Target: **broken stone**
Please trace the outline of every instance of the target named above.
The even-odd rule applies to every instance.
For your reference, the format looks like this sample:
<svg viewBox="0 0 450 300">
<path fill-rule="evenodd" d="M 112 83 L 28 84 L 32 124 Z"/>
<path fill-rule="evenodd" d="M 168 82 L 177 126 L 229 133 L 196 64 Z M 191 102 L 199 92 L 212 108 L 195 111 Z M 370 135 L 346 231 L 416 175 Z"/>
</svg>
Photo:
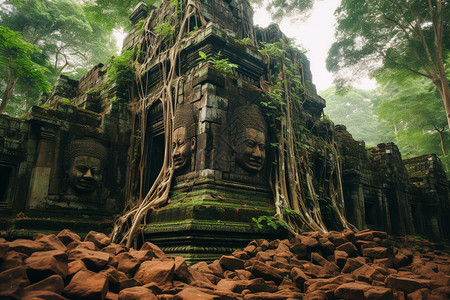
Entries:
<svg viewBox="0 0 450 300">
<path fill-rule="evenodd" d="M 43 250 L 43 245 L 35 241 L 23 239 L 17 239 L 9 243 L 9 251 L 14 251 L 25 254 L 29 256 L 34 252 Z"/>
<path fill-rule="evenodd" d="M 382 258 L 390 257 L 392 254 L 390 250 L 384 247 L 376 247 L 372 248 L 366 248 L 362 249 L 363 256 L 373 258 L 371 259 Z"/>
<path fill-rule="evenodd" d="M 32 285 L 28 286 L 24 289 L 24 293 L 27 293 L 33 291 L 48 291 L 53 292 L 57 294 L 61 294 L 64 288 L 64 282 L 63 278 L 59 275 L 53 275 L 51 276 L 46 278 Z"/>
<path fill-rule="evenodd" d="M 58 237 L 52 234 L 51 235 L 47 235 L 35 241 L 42 245 L 42 251 L 57 250 L 65 252 L 67 250 L 66 246 L 62 243 Z"/>
<path fill-rule="evenodd" d="M 67 276 L 68 271 L 67 254 L 64 252 L 57 250 L 53 250 L 51 251 L 37 252 L 33 253 L 30 257 L 25 260 L 25 264 L 29 278 L 32 282 L 36 282 L 41 280 L 49 276 L 54 275 L 59 275 L 64 278 Z"/>
<path fill-rule="evenodd" d="M 251 265 L 250 272 L 256 277 L 261 277 L 269 281 L 273 281 L 277 284 L 280 284 L 288 272 L 279 270 L 275 268 L 263 263 L 259 261 L 255 261 L 252 266 Z"/>
<path fill-rule="evenodd" d="M 101 249 L 107 246 L 111 243 L 111 239 L 106 235 L 103 233 L 92 231 L 90 231 L 86 236 L 84 240 L 85 241 L 94 243 L 94 244 L 97 248 Z"/>
<path fill-rule="evenodd" d="M 230 270 L 243 269 L 244 267 L 244 260 L 237 258 L 233 256 L 222 256 L 219 261 L 222 266 L 226 269 Z"/>
<path fill-rule="evenodd" d="M 106 266 L 110 260 L 110 256 L 108 253 L 80 248 L 76 248 L 68 252 L 69 261 L 78 260 L 82 260 L 85 264 L 88 269 L 93 270 L 98 270 Z"/>
<path fill-rule="evenodd" d="M 25 287 L 29 286 L 30 283 L 28 279 L 25 267 L 20 266 L 18 267 L 9 269 L 0 273 L 0 298 L 5 299 L 20 299 L 23 294 L 23 291 Z"/>
<path fill-rule="evenodd" d="M 64 229 L 57 235 L 58 239 L 66 246 L 73 242 L 80 241 L 81 241 L 81 239 L 78 234 L 77 234 L 73 232 L 68 229 Z"/>
<path fill-rule="evenodd" d="M 334 252 L 334 256 L 335 260 L 334 261 L 337 266 L 341 268 L 343 268 L 346 262 L 347 262 L 348 256 L 347 252 L 338 250 L 335 250 Z"/>
<path fill-rule="evenodd" d="M 343 251 L 347 253 L 349 257 L 351 257 L 357 255 L 358 251 L 354 244 L 350 242 L 348 242 L 336 247 L 336 250 Z"/>
<path fill-rule="evenodd" d="M 100 274 L 87 270 L 82 270 L 75 274 L 67 286 L 63 289 L 63 295 L 71 299 L 104 299 L 106 295 L 108 287 L 108 279 L 106 275 Z"/>
<path fill-rule="evenodd" d="M 141 263 L 139 260 L 134 257 L 128 252 L 124 252 L 119 254 L 114 258 L 114 261 L 117 265 L 117 270 L 118 270 L 125 273 L 131 275 L 129 276 L 134 276 L 134 275 L 138 269 Z"/>
<path fill-rule="evenodd" d="M 141 251 L 144 250 L 151 250 L 153 254 L 153 257 L 155 257 L 159 259 L 162 259 L 167 258 L 167 257 L 161 249 L 156 245 L 150 242 L 145 242 L 140 249 Z"/>
<path fill-rule="evenodd" d="M 408 294 L 413 292 L 419 289 L 426 288 L 430 288 L 432 284 L 432 281 L 427 279 L 413 278 L 404 277 L 399 275 L 393 274 L 389 276 L 388 276 L 385 281 L 387 286 L 396 290 L 404 291 L 404 292 Z"/>
<path fill-rule="evenodd" d="M 155 294 L 148 289 L 143 287 L 137 286 L 136 287 L 132 287 L 121 290 L 119 294 L 119 300 L 124 300 L 133 299 L 140 300 L 138 299 L 147 300 L 157 300 L 158 298 Z"/>
<path fill-rule="evenodd" d="M 140 266 L 134 277 L 136 279 L 145 284 L 153 282 L 160 286 L 167 285 L 165 284 L 171 283 L 174 273 L 175 265 L 174 261 L 165 259 L 155 259 L 155 260 L 143 262 Z"/>
</svg>

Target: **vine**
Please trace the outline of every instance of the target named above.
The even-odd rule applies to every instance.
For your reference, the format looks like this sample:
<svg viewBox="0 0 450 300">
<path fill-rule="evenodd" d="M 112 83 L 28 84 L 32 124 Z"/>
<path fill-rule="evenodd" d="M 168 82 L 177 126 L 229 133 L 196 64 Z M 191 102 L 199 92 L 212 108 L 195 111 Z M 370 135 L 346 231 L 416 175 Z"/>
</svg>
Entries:
<svg viewBox="0 0 450 300">
<path fill-rule="evenodd" d="M 130 248 L 146 224 L 146 217 L 149 212 L 167 203 L 174 170 L 171 156 L 173 119 L 180 82 L 183 80 L 178 71 L 181 44 L 194 37 L 207 24 L 201 13 L 198 0 L 182 0 L 178 1 L 164 1 L 160 8 L 153 10 L 143 26 L 137 42 L 140 47 L 139 55 L 133 55 L 134 75 L 131 94 L 132 120 L 132 130 L 126 178 L 126 203 L 123 215 L 117 219 L 112 235 L 112 242 L 125 244 Z M 260 51 L 267 59 L 267 73 L 259 82 L 266 96 L 261 102 L 261 107 L 270 121 L 270 131 L 274 139 L 271 144 L 275 151 L 270 179 L 275 201 L 277 222 L 269 217 L 256 220 L 258 224 L 262 222 L 286 225 L 291 232 L 296 233 L 306 230 L 327 231 L 327 226 L 322 218 L 322 214 L 332 215 L 337 225 L 346 228 L 352 228 L 343 215 L 344 209 L 341 162 L 338 148 L 335 142 L 330 123 L 317 121 L 312 127 L 304 124 L 296 117 L 305 111 L 303 107 L 305 100 L 305 81 L 302 66 L 302 55 L 293 45 L 291 41 L 279 33 L 275 33 L 276 41 L 270 33 L 260 37 L 261 43 Z M 144 170 L 151 167 L 145 159 L 147 155 L 146 140 L 147 118 L 150 107 L 160 101 L 162 105 L 165 135 L 164 140 L 164 156 L 163 165 L 159 174 L 148 192 L 143 190 Z M 199 52 L 200 60 L 206 61 L 225 74 L 231 74 L 237 66 L 221 58 L 219 54 L 210 56 Z M 156 87 L 149 85 L 149 76 L 153 66 L 157 66 L 161 78 Z M 319 153 L 323 159 L 321 171 L 313 170 L 313 153 Z M 253 32 L 249 30 L 245 36 L 250 36 L 253 43 L 256 44 Z M 326 127 L 325 138 L 319 138 L 319 131 Z M 306 138 L 305 132 L 316 132 L 316 139 L 312 133 Z"/>
<path fill-rule="evenodd" d="M 316 135 L 316 143 L 312 139 L 311 130 L 306 129 L 298 118 L 292 118 L 302 113 L 305 100 L 305 84 L 302 66 L 302 56 L 299 50 L 293 46 L 292 40 L 285 37 L 281 32 L 262 36 L 261 48 L 259 52 L 267 58 L 267 69 L 266 76 L 261 79 L 261 86 L 267 97 L 260 104 L 271 122 L 272 135 L 276 141 L 270 145 L 277 145 L 271 176 L 271 183 L 275 198 L 276 216 L 285 222 L 292 233 L 297 233 L 307 230 L 326 232 L 329 227 L 351 228 L 356 229 L 344 218 L 344 203 L 342 187 L 342 174 L 340 156 L 331 129 L 329 137 L 321 138 Z M 323 162 L 322 169 L 318 171 L 314 167 L 313 154 L 318 153 L 329 160 Z M 275 36 L 280 39 L 273 42 Z M 305 140 L 305 136 L 309 136 L 309 140 Z M 326 216 L 327 222 L 322 218 Z"/>
<path fill-rule="evenodd" d="M 126 178 L 126 203 L 124 213 L 116 222 L 111 237 L 113 242 L 125 244 L 130 248 L 146 224 L 146 217 L 148 212 L 167 203 L 171 183 L 173 175 L 173 164 L 171 158 L 171 147 L 173 119 L 176 103 L 175 98 L 181 77 L 177 73 L 176 68 L 180 50 L 180 43 L 192 37 L 194 28 L 205 26 L 206 22 L 201 13 L 198 0 L 187 0 L 179 1 L 175 0 L 171 2 L 166 1 L 157 9 L 152 11 L 145 23 L 137 44 L 142 46 L 143 55 L 137 59 L 132 97 L 132 132 L 140 132 L 139 136 L 132 133 L 130 143 L 131 151 L 129 157 Z M 160 172 L 148 193 L 143 191 L 144 169 L 153 167 L 145 163 L 146 152 L 145 141 L 148 111 L 157 101 L 161 101 L 163 109 L 165 136 L 164 158 L 163 165 Z M 159 70 L 162 80 L 149 98 L 148 73 L 150 67 L 156 63 L 159 65 Z M 194 20 L 194 25 L 190 23 Z"/>
</svg>

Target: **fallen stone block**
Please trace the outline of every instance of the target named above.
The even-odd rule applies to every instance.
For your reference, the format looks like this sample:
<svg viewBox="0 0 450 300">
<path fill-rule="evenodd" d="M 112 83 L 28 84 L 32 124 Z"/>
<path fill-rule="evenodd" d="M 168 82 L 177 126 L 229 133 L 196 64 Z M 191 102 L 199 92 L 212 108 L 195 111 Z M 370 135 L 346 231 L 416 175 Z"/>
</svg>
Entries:
<svg viewBox="0 0 450 300">
<path fill-rule="evenodd" d="M 77 234 L 73 232 L 68 229 L 65 229 L 60 232 L 59 232 L 57 236 L 60 241 L 66 246 L 73 242 L 77 241 L 81 241 L 81 239 L 78 234 Z"/>
<path fill-rule="evenodd" d="M 5 299 L 19 299 L 23 294 L 24 288 L 30 285 L 26 271 L 25 267 L 20 266 L 18 267 L 9 269 L 0 273 L 0 298 Z"/>
<path fill-rule="evenodd" d="M 86 236 L 84 240 L 85 241 L 94 243 L 94 244 L 97 248 L 101 249 L 107 246 L 111 243 L 111 239 L 106 235 L 103 233 L 92 231 L 90 231 Z"/>
<path fill-rule="evenodd" d="M 121 290 L 118 296 L 118 300 L 157 300 L 158 298 L 155 294 L 148 289 L 143 287 L 138 286 L 136 287 L 132 287 Z"/>
<path fill-rule="evenodd" d="M 173 260 L 163 259 L 155 259 L 155 260 L 143 262 L 140 266 L 134 277 L 136 279 L 145 284 L 153 282 L 160 286 L 162 286 L 171 283 L 174 274 L 175 264 Z"/>
<path fill-rule="evenodd" d="M 64 278 L 67 276 L 68 270 L 68 259 L 66 253 L 58 250 L 51 250 L 53 251 L 34 252 L 30 257 L 25 260 L 25 265 L 29 279 L 33 282 L 36 282 L 41 280 L 52 275 L 59 275 Z"/>
<path fill-rule="evenodd" d="M 64 288 L 64 282 L 63 278 L 59 275 L 53 275 L 51 276 L 46 278 L 32 285 L 27 286 L 24 290 L 24 293 L 26 293 L 34 291 L 48 291 L 53 292 L 57 294 L 61 294 Z"/>
<path fill-rule="evenodd" d="M 67 286 L 63 289 L 63 296 L 72 299 L 104 299 L 106 295 L 108 288 L 108 279 L 106 275 L 100 274 L 87 270 L 82 270 L 75 274 Z"/>
</svg>

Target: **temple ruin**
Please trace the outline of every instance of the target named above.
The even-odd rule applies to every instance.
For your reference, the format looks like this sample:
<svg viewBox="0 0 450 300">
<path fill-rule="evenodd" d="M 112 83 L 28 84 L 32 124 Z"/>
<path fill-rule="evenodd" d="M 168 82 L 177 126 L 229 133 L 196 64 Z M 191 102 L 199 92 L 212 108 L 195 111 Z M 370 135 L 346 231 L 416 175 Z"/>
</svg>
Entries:
<svg viewBox="0 0 450 300">
<path fill-rule="evenodd" d="M 449 183 L 439 159 L 434 154 L 403 160 L 395 144 L 387 142 L 367 150 L 363 142 L 355 141 L 343 125 L 336 125 L 322 116 L 326 101 L 317 95 L 306 56 L 289 45 L 289 41 L 275 24 L 262 29 L 253 26 L 253 11 L 247 0 L 198 0 L 173 3 L 166 1 L 158 8 L 139 4 L 130 16 L 133 27 L 124 42 L 123 51 L 132 51 L 136 70 L 132 83 L 111 82 L 107 75 L 110 64 L 99 64 L 78 81 L 62 75 L 51 93 L 21 119 L 0 114 L 0 235 L 4 237 L 32 237 L 35 232 L 56 233 L 65 227 L 84 235 L 90 230 L 110 233 L 118 222 L 122 229 L 115 228 L 116 240 L 131 243 L 154 242 L 168 255 L 182 255 L 189 261 L 211 260 L 245 245 L 252 239 L 273 239 L 288 235 L 282 224 L 300 224 L 294 229 L 337 230 L 348 228 L 383 230 L 395 235 L 422 234 L 438 240 L 450 236 L 450 210 Z M 270 46 L 276 44 L 286 50 L 282 54 L 270 53 Z M 137 221 L 140 225 L 138 234 L 120 230 L 132 227 Z M 275 214 L 281 215 L 284 222 L 278 222 Z M 170 28 L 168 33 L 163 30 L 165 23 Z"/>
</svg>

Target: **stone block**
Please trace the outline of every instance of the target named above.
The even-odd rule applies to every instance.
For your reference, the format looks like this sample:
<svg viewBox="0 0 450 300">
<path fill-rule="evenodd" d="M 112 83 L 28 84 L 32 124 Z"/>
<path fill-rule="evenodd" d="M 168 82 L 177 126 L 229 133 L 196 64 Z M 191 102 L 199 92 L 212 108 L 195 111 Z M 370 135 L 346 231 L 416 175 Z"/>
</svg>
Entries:
<svg viewBox="0 0 450 300">
<path fill-rule="evenodd" d="M 88 270 L 84 271 L 85 270 L 77 272 L 67 286 L 63 289 L 63 295 L 71 299 L 104 299 L 106 295 L 108 288 L 108 279 L 106 275 L 102 274 L 98 274 L 94 272 Z"/>
<path fill-rule="evenodd" d="M 108 253 L 79 248 L 76 248 L 68 252 L 69 261 L 82 260 L 86 264 L 87 268 L 94 271 L 102 268 L 106 266 L 110 260 L 110 256 Z"/>
<path fill-rule="evenodd" d="M 158 298 L 152 291 L 144 287 L 138 286 L 134 287 L 132 287 L 121 290 L 119 294 L 119 300 L 123 300 L 134 299 L 139 300 L 137 299 L 148 300 L 157 300 Z"/>
<path fill-rule="evenodd" d="M 219 262 L 224 268 L 225 269 L 231 270 L 242 269 L 244 268 L 244 260 L 237 258 L 233 256 L 222 256 L 219 261 Z"/>
<path fill-rule="evenodd" d="M 66 253 L 58 250 L 52 250 L 54 251 L 34 252 L 30 257 L 25 260 L 25 264 L 29 278 L 34 282 L 36 282 L 45 278 L 52 275 L 59 275 L 64 278 L 66 277 L 68 272 L 67 255 Z"/>
<path fill-rule="evenodd" d="M 53 275 L 51 276 L 46 278 L 29 286 L 28 286 L 24 289 L 24 293 L 28 294 L 26 293 L 33 291 L 48 291 L 53 292 L 57 294 L 61 294 L 64 288 L 64 282 L 63 278 L 59 275 Z"/>
<path fill-rule="evenodd" d="M 161 259 L 155 259 L 155 260 L 143 262 L 140 266 L 134 277 L 136 279 L 145 284 L 153 282 L 159 286 L 163 286 L 170 283 L 170 285 L 174 274 L 175 264 L 173 260 Z"/>
<path fill-rule="evenodd" d="M 222 124 L 222 110 L 217 108 L 207 107 L 209 106 L 203 106 L 200 111 L 200 123 L 207 122 Z"/>
<path fill-rule="evenodd" d="M 107 246 L 111 243 L 111 239 L 106 235 L 103 233 L 92 231 L 90 231 L 86 236 L 84 240 L 84 241 L 93 242 L 96 247 L 100 249 L 101 249 Z"/>
<path fill-rule="evenodd" d="M 432 281 L 428 279 L 412 278 L 404 276 L 393 274 L 389 276 L 388 276 L 385 281 L 387 286 L 394 289 L 394 290 L 398 290 L 403 291 L 408 294 L 413 292 L 419 289 L 426 288 L 430 288 L 432 284 Z"/>
<path fill-rule="evenodd" d="M 349 257 L 357 255 L 358 251 L 356 247 L 353 243 L 349 242 L 347 242 L 337 247 L 336 250 L 343 251 L 347 253 Z"/>
<path fill-rule="evenodd" d="M 0 273 L 0 298 L 5 299 L 20 299 L 23 293 L 23 289 L 31 284 L 28 279 L 25 267 L 20 266 L 18 267 L 9 269 Z"/>
<path fill-rule="evenodd" d="M 259 261 L 255 261 L 252 265 L 249 270 L 255 277 L 261 277 L 265 279 L 266 280 L 273 281 L 278 284 L 280 284 L 285 276 L 290 272 L 286 270 L 281 270 L 277 269 Z"/>
</svg>

